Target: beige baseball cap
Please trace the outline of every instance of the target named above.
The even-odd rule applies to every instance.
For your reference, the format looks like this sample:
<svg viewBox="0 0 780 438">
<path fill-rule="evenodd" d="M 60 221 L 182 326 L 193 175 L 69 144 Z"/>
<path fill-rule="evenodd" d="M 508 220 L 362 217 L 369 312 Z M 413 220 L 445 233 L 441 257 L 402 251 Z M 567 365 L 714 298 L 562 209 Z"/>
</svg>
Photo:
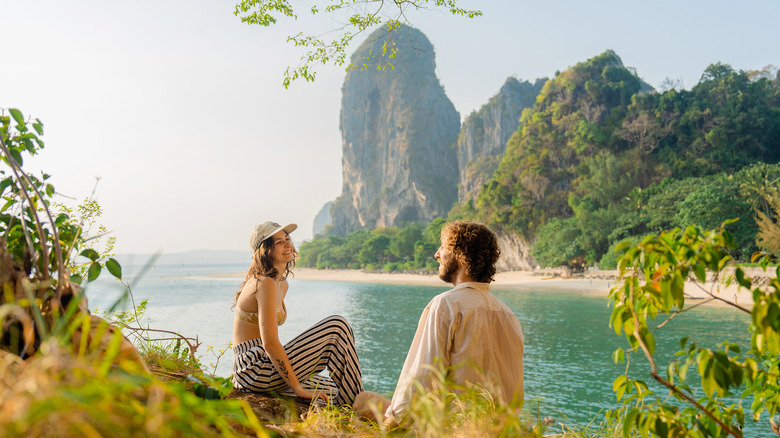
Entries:
<svg viewBox="0 0 780 438">
<path fill-rule="evenodd" d="M 267 221 L 255 226 L 250 236 L 249 242 L 250 248 L 253 252 L 257 250 L 262 242 L 276 233 L 281 230 L 284 230 L 288 234 L 297 229 L 297 224 L 290 224 L 283 226 L 275 222 Z"/>
</svg>

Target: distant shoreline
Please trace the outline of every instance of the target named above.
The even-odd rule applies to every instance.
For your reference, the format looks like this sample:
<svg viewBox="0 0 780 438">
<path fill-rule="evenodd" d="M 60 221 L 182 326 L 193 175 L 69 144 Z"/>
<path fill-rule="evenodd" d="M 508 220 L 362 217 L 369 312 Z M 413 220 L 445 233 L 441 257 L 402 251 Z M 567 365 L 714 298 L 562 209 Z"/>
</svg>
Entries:
<svg viewBox="0 0 780 438">
<path fill-rule="evenodd" d="M 610 289 L 618 282 L 614 271 L 601 271 L 600 275 L 566 278 L 552 276 L 544 277 L 545 272 L 537 273 L 530 271 L 508 271 L 497 273 L 491 287 L 499 289 L 517 289 L 525 291 L 576 292 L 595 297 L 607 297 Z M 295 268 L 293 278 L 298 280 L 348 282 L 383 283 L 447 287 L 446 283 L 439 279 L 437 275 L 404 273 L 365 272 L 361 270 L 338 269 L 332 270 L 320 270 L 309 268 Z M 685 282 L 686 307 L 702 302 L 711 297 L 701 288 L 712 291 L 719 298 L 725 301 L 737 304 L 748 309 L 752 307 L 752 293 L 748 290 L 734 285 L 716 284 L 710 281 L 702 285 L 691 282 Z M 704 304 L 725 307 L 732 307 L 728 303 L 718 300 L 714 300 Z M 213 274 L 213 276 L 243 278 L 245 273 Z M 754 271 L 748 272 L 748 275 L 762 276 L 764 272 Z"/>
</svg>

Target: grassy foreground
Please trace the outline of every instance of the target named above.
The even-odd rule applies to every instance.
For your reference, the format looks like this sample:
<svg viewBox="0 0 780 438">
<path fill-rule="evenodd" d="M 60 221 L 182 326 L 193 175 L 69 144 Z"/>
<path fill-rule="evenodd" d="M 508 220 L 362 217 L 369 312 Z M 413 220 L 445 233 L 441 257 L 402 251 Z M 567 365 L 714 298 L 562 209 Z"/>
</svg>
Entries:
<svg viewBox="0 0 780 438">
<path fill-rule="evenodd" d="M 194 436 L 198 437 L 255 436 L 345 437 L 360 436 L 384 436 L 542 437 L 616 436 L 620 428 L 605 425 L 575 429 L 547 423 L 541 418 L 533 418 L 496 403 L 485 393 L 476 389 L 454 392 L 451 386 L 441 383 L 415 401 L 411 408 L 412 423 L 408 429 L 387 429 L 382 425 L 358 418 L 350 408 L 324 407 L 308 407 L 290 400 L 255 394 L 248 395 L 233 391 L 224 398 L 204 396 L 203 387 L 217 388 L 209 374 L 202 371 L 200 364 L 171 346 L 140 347 L 143 361 L 117 360 L 122 348 L 119 341 L 104 351 L 80 354 L 51 340 L 40 347 L 38 355 L 24 361 L 11 353 L 0 352 L 0 364 L 3 371 L 0 380 L 0 430 L 8 437 L 65 437 L 76 436 L 101 437 Z"/>
</svg>

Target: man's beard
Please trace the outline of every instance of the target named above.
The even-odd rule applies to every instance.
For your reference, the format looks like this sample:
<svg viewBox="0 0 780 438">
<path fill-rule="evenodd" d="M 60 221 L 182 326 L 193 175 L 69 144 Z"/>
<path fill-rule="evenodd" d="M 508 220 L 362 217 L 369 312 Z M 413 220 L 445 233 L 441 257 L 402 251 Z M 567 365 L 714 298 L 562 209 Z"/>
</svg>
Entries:
<svg viewBox="0 0 780 438">
<path fill-rule="evenodd" d="M 457 260 L 453 257 L 447 262 L 441 266 L 439 273 L 439 278 L 447 283 L 453 283 L 455 277 L 458 270 L 458 264 Z"/>
</svg>

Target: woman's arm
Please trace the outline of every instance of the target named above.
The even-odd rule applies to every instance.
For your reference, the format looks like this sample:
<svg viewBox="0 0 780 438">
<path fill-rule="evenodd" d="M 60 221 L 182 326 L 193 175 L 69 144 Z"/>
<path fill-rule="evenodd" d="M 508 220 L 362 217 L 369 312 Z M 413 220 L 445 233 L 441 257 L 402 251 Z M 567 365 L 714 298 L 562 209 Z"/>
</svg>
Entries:
<svg viewBox="0 0 780 438">
<path fill-rule="evenodd" d="M 258 311 L 260 331 L 263 347 L 277 370 L 284 380 L 299 397 L 311 399 L 316 397 L 327 401 L 327 395 L 323 393 L 316 393 L 303 388 L 294 372 L 287 355 L 279 339 L 277 320 L 277 295 L 282 293 L 279 286 L 270 278 L 264 277 L 259 282 L 259 291 L 255 294 L 258 302 Z"/>
</svg>

